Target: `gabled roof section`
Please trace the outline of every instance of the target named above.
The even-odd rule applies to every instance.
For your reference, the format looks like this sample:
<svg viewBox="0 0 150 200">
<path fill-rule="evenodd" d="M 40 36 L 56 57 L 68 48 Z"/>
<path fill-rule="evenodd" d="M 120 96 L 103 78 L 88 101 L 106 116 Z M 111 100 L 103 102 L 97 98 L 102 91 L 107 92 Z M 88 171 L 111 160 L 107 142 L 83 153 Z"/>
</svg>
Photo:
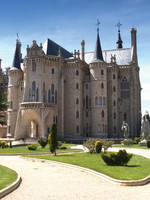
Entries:
<svg viewBox="0 0 150 200">
<path fill-rule="evenodd" d="M 45 54 L 54 56 L 58 56 L 59 49 L 61 52 L 61 56 L 64 58 L 68 58 L 73 57 L 73 54 L 72 54 L 68 51 L 54 42 L 48 38 L 47 39 L 43 46 L 43 51 L 44 49 Z"/>
<path fill-rule="evenodd" d="M 13 62 L 12 67 L 12 68 L 21 69 L 20 62 L 19 48 L 19 42 L 17 39 L 16 46 Z"/>
</svg>

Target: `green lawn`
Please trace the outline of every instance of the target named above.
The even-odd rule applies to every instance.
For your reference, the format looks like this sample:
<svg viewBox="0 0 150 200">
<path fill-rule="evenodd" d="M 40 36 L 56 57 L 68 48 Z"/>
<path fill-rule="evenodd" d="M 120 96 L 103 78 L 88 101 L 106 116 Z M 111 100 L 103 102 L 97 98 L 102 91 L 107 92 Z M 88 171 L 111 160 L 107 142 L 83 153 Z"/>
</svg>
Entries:
<svg viewBox="0 0 150 200">
<path fill-rule="evenodd" d="M 0 165 L 0 190 L 1 190 L 10 185 L 15 181 L 16 181 L 17 177 L 17 173 L 14 171 L 6 167 Z"/>
<path fill-rule="evenodd" d="M 144 178 L 150 175 L 150 159 L 145 158 L 141 156 L 133 155 L 132 159 L 130 161 L 127 166 L 107 166 L 102 159 L 101 160 L 100 154 L 96 154 L 82 153 L 79 154 L 75 153 L 77 154 L 63 155 L 59 155 L 55 156 L 51 155 L 33 156 L 28 156 L 31 157 L 42 159 L 50 160 L 77 165 L 82 167 L 89 168 L 96 171 L 107 175 L 113 178 L 119 179 L 122 180 L 136 180 Z"/>
<path fill-rule="evenodd" d="M 150 148 L 145 147 L 147 146 L 142 147 L 137 144 L 134 144 L 129 146 L 119 145 L 112 145 L 112 147 L 126 148 L 135 148 L 142 149 L 146 149 L 150 150 Z"/>
<path fill-rule="evenodd" d="M 41 148 L 38 144 L 38 148 L 35 150 L 27 150 L 29 149 L 25 146 L 19 146 L 10 148 L 8 147 L 9 148 L 0 149 L 0 154 L 8 154 L 8 153 L 12 154 L 15 153 L 13 154 L 20 153 L 50 153 L 49 147 L 47 144 L 46 148 Z M 78 151 L 75 149 L 70 149 L 70 146 L 74 146 L 71 144 L 65 144 L 61 145 L 67 147 L 67 149 L 58 149 L 55 151 L 60 152 L 74 151 Z"/>
</svg>

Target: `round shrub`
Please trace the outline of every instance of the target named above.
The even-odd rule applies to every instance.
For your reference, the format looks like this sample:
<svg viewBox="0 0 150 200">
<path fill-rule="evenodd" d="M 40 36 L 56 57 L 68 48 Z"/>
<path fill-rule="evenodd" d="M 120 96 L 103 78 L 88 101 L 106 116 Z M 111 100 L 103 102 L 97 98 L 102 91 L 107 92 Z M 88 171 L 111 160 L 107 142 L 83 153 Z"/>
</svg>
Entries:
<svg viewBox="0 0 150 200">
<path fill-rule="evenodd" d="M 49 140 L 45 137 L 40 136 L 38 139 L 38 143 L 40 144 L 42 148 L 45 148 L 46 144 L 47 146 L 48 141 Z"/>
<path fill-rule="evenodd" d="M 38 146 L 37 144 L 29 144 L 28 146 L 27 144 L 27 148 L 30 150 L 36 150 Z"/>
<path fill-rule="evenodd" d="M 67 147 L 62 146 L 59 148 L 63 149 L 67 149 Z"/>
<path fill-rule="evenodd" d="M 101 152 L 101 156 L 104 161 L 107 165 L 114 166 L 122 166 L 128 163 L 131 158 L 132 158 L 132 154 L 127 153 L 126 150 L 119 150 L 119 152 L 115 153 L 109 152 L 105 153 Z"/>
<path fill-rule="evenodd" d="M 100 153 L 102 149 L 102 142 L 100 141 L 96 141 L 95 143 L 95 147 L 96 153 Z"/>
<path fill-rule="evenodd" d="M 147 148 L 150 148 L 150 140 L 147 140 Z"/>
<path fill-rule="evenodd" d="M 140 141 L 140 137 L 135 137 L 134 140 L 134 144 L 138 144 Z"/>
<path fill-rule="evenodd" d="M 5 141 L 1 141 L 0 143 L 0 147 L 3 148 L 7 148 L 8 146 L 8 145 Z"/>
</svg>

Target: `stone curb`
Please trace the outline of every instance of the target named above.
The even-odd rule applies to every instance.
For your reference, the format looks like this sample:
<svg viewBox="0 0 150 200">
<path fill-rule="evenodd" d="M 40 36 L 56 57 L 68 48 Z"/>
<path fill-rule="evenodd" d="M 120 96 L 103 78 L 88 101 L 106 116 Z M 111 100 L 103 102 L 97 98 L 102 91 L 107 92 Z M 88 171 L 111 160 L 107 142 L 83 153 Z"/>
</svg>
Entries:
<svg viewBox="0 0 150 200">
<path fill-rule="evenodd" d="M 103 178 L 108 181 L 115 184 L 119 184 L 121 186 L 140 186 L 148 184 L 150 181 L 150 175 L 147 177 L 143 179 L 130 181 L 122 180 L 115 179 L 103 174 L 90 169 L 78 166 L 65 163 L 57 162 L 58 161 L 53 161 L 42 159 L 31 158 L 25 157 L 28 159 L 44 160 L 45 161 L 49 163 L 53 163 L 61 165 L 67 167 L 75 169 L 79 169 L 83 171 L 96 176 L 99 177 Z"/>
<path fill-rule="evenodd" d="M 19 186 L 21 182 L 21 178 L 19 174 L 18 173 L 18 177 L 16 181 L 9 186 L 1 190 L 0 191 L 0 199 L 12 192 L 19 187 Z"/>
</svg>

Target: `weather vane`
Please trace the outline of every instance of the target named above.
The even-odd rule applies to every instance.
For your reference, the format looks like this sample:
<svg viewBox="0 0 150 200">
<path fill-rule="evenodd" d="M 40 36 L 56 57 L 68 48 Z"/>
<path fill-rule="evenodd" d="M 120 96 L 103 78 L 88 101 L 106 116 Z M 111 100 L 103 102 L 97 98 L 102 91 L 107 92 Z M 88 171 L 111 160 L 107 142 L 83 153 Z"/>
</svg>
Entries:
<svg viewBox="0 0 150 200">
<path fill-rule="evenodd" d="M 121 24 L 119 20 L 118 19 L 118 24 L 116 26 L 118 27 L 118 31 L 120 31 L 120 28 L 122 24 Z"/>
<path fill-rule="evenodd" d="M 97 22 L 96 26 L 97 24 L 97 32 L 99 32 L 99 28 L 100 22 L 98 18 Z"/>
</svg>

